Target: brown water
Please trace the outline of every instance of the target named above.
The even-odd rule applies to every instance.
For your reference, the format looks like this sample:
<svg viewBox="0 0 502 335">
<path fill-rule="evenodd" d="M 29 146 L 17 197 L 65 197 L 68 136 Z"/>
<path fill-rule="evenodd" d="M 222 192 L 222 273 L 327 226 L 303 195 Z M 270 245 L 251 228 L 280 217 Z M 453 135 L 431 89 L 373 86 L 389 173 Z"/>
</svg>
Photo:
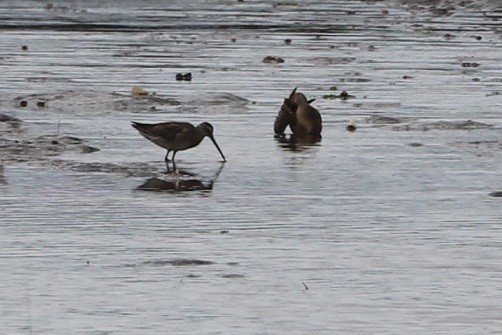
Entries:
<svg viewBox="0 0 502 335">
<path fill-rule="evenodd" d="M 502 68 L 501 11 L 496 2 L 468 2 L 443 11 L 447 4 L 414 6 L 393 2 L 331 1 L 266 3 L 249 1 L 166 2 L 71 2 L 5 1 L 0 4 L 0 113 L 21 121 L 0 123 L 0 332 L 4 334 L 404 334 L 499 334 L 502 328 L 501 203 L 498 191 L 502 191 Z M 131 120 L 153 122 L 175 120 L 196 123 L 207 121 L 215 126 L 215 137 L 229 161 L 222 165 L 218 152 L 207 138 L 198 148 L 176 154 L 178 167 L 185 175 L 165 175 L 164 151 L 142 138 L 130 125 Z M 289 145 L 273 139 L 273 122 L 284 97 L 297 85 L 323 114 L 323 141 L 314 145 Z M 130 91 L 135 84 L 156 95 L 134 99 Z M 269 55 L 285 58 L 283 64 L 264 64 L 261 59 Z M 344 90 L 356 97 L 345 101 L 327 98 Z M 192 72 L 192 82 L 175 81 L 175 73 Z M 359 128 L 352 134 L 344 129 L 352 118 Z"/>
</svg>

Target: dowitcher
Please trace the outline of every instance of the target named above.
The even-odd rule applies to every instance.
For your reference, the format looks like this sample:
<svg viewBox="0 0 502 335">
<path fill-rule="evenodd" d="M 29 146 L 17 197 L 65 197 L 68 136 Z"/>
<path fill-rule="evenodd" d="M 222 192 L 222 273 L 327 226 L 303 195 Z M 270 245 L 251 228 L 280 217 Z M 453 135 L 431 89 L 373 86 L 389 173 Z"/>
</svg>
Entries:
<svg viewBox="0 0 502 335">
<path fill-rule="evenodd" d="M 290 94 L 289 98 L 284 99 L 284 102 L 274 124 L 274 129 L 276 134 L 282 134 L 288 125 L 295 136 L 301 138 L 321 139 L 322 121 L 321 115 L 318 110 L 309 104 L 315 100 L 307 100 L 304 94 L 298 92 L 296 87 Z"/>
<path fill-rule="evenodd" d="M 209 137 L 212 141 L 221 155 L 225 163 L 226 159 L 224 155 L 213 136 L 213 127 L 209 122 L 204 122 L 195 127 L 195 126 L 187 122 L 168 122 L 153 124 L 147 124 L 135 122 L 132 122 L 132 126 L 138 130 L 140 134 L 150 141 L 163 148 L 168 149 L 164 160 L 169 170 L 169 160 L 168 156 L 171 151 L 173 151 L 172 158 L 173 168 L 176 169 L 174 158 L 177 152 L 180 151 L 192 148 L 200 144 L 204 137 Z"/>
</svg>

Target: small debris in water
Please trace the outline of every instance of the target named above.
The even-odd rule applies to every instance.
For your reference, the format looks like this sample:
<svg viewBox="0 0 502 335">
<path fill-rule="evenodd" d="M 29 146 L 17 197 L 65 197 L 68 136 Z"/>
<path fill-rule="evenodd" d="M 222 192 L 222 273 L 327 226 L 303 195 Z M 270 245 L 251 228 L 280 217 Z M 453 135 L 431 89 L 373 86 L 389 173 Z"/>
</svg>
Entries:
<svg viewBox="0 0 502 335">
<path fill-rule="evenodd" d="M 291 44 L 292 42 L 292 40 L 288 38 L 284 40 L 285 44 Z"/>
<path fill-rule="evenodd" d="M 478 63 L 474 62 L 470 63 L 472 62 L 465 62 L 461 63 L 461 66 L 464 67 L 478 67 L 481 65 Z"/>
<path fill-rule="evenodd" d="M 422 143 L 416 142 L 412 142 L 408 144 L 410 147 L 422 147 L 423 145 Z"/>
<path fill-rule="evenodd" d="M 146 90 L 138 86 L 133 86 L 131 92 L 132 95 L 135 96 L 148 96 L 149 94 Z"/>
<path fill-rule="evenodd" d="M 96 152 L 100 150 L 100 149 L 86 145 L 82 145 L 81 147 L 82 153 L 87 154 Z"/>
<path fill-rule="evenodd" d="M 493 197 L 502 197 L 502 191 L 493 191 L 495 192 L 491 192 L 489 195 Z"/>
<path fill-rule="evenodd" d="M 46 106 L 46 102 L 42 101 L 38 101 L 36 104 L 37 107 L 44 107 Z"/>
<path fill-rule="evenodd" d="M 28 104 L 29 103 L 25 100 L 21 100 L 23 101 L 20 101 L 20 106 L 22 107 L 26 107 Z"/>
<path fill-rule="evenodd" d="M 375 49 L 377 48 L 373 45 L 371 45 L 367 47 L 367 50 L 372 52 L 373 51 L 377 50 Z"/>
<path fill-rule="evenodd" d="M 403 77 L 402 78 L 406 80 L 408 79 L 412 79 L 413 77 L 409 75 L 403 75 Z"/>
<path fill-rule="evenodd" d="M 353 119 L 351 119 L 349 123 L 349 125 L 347 125 L 346 130 L 350 132 L 355 132 L 357 128 L 356 125 L 355 120 Z"/>
<path fill-rule="evenodd" d="M 192 74 L 189 72 L 184 74 L 180 73 L 177 73 L 176 76 L 176 80 L 179 81 L 191 81 L 192 79 Z"/>
<path fill-rule="evenodd" d="M 349 95 L 346 91 L 342 91 L 340 95 L 340 97 L 342 100 L 346 100 L 350 98 L 354 98 L 356 96 Z"/>
<path fill-rule="evenodd" d="M 24 45 L 20 48 L 24 51 L 27 51 L 28 50 L 28 46 Z"/>
<path fill-rule="evenodd" d="M 231 42 L 235 43 L 236 42 L 236 38 L 231 38 Z"/>
<path fill-rule="evenodd" d="M 284 63 L 286 61 L 283 58 L 275 56 L 267 56 L 263 59 L 263 63 L 274 64 Z"/>
<path fill-rule="evenodd" d="M 475 39 L 478 40 L 482 40 L 482 37 L 480 36 L 476 36 Z"/>
<path fill-rule="evenodd" d="M 308 286 L 303 282 L 302 281 L 303 287 L 304 285 L 305 290 L 309 290 Z"/>
<path fill-rule="evenodd" d="M 325 99 L 338 99 L 338 98 L 342 100 L 347 100 L 351 98 L 355 98 L 355 96 L 349 94 L 345 91 L 342 91 L 340 95 L 332 94 L 323 95 L 322 98 Z"/>
<path fill-rule="evenodd" d="M 221 229 L 220 234 L 227 234 L 230 232 L 227 230 L 222 230 Z"/>
</svg>

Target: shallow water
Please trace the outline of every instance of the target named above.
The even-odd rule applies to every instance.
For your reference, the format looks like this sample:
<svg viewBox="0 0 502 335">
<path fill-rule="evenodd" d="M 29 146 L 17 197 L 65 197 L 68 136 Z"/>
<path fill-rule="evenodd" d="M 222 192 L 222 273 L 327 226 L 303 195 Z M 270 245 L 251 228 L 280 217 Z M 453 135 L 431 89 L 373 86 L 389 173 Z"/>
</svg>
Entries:
<svg viewBox="0 0 502 335">
<path fill-rule="evenodd" d="M 502 190 L 501 51 L 500 9 L 468 2 L 445 15 L 395 2 L 324 1 L 271 3 L 216 1 L 190 5 L 180 1 L 168 6 L 157 0 L 142 5 L 96 1 L 76 5 L 71 2 L 55 2 L 52 7 L 36 1 L 1 2 L 0 113 L 21 119 L 20 125 L 0 121 L 0 333 L 11 334 L 200 334 L 368 334 L 499 334 L 502 328 L 501 199 L 490 194 Z M 131 120 L 156 122 L 172 120 L 213 123 L 216 139 L 229 161 L 222 165 L 217 149 L 206 139 L 198 148 L 176 154 L 178 168 L 189 175 L 165 175 L 164 151 L 145 140 L 130 125 Z M 289 145 L 273 139 L 273 122 L 282 101 L 296 85 L 323 115 L 323 141 L 314 145 Z M 148 98 L 132 98 L 130 91 L 135 84 L 156 95 Z M 344 90 L 356 97 L 348 100 L 322 98 Z M 266 55 L 282 56 L 284 64 L 263 64 Z M 194 74 L 191 83 L 174 80 L 177 72 Z M 352 117 L 359 127 L 353 134 L 344 129 Z M 83 145 L 100 150 L 84 154 Z M 36 101 L 47 101 L 47 107 L 36 107 Z M 18 106 L 25 99 L 29 107 Z"/>
</svg>

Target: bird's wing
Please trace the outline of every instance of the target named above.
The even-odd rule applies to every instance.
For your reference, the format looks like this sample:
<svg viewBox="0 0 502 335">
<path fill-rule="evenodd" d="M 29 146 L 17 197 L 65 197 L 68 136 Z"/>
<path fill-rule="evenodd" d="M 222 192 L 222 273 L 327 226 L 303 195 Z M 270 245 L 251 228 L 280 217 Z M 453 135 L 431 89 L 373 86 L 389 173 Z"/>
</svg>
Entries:
<svg viewBox="0 0 502 335">
<path fill-rule="evenodd" d="M 145 124 L 133 122 L 133 126 L 139 131 L 145 135 L 152 139 L 157 138 L 161 138 L 165 141 L 175 141 L 176 137 L 182 134 L 195 128 L 192 124 L 185 122 L 168 122 L 153 124 Z"/>
</svg>

